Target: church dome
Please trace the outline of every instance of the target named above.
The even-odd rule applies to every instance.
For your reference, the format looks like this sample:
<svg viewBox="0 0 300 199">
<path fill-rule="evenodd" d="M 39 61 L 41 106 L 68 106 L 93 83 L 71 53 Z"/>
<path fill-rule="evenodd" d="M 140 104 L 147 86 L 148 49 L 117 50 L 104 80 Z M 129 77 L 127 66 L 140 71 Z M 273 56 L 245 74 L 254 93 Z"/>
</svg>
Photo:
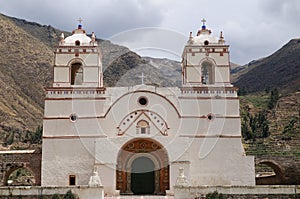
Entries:
<svg viewBox="0 0 300 199">
<path fill-rule="evenodd" d="M 210 30 L 209 30 L 201 32 L 199 35 L 198 35 L 193 38 L 194 44 L 203 45 L 214 44 L 218 44 L 219 41 L 220 40 L 212 35 L 211 34 Z"/>
<path fill-rule="evenodd" d="M 77 29 L 73 31 L 71 36 L 65 38 L 63 44 L 63 45 L 68 46 L 83 46 L 90 45 L 90 44 L 92 40 L 91 38 L 87 36 L 85 30 L 83 30 L 81 24 L 80 26 L 79 24 Z"/>
<path fill-rule="evenodd" d="M 206 20 L 204 19 L 202 20 L 203 24 L 201 29 L 200 29 L 195 37 L 192 36 L 192 33 L 190 33 L 190 37 L 188 43 L 194 45 L 215 45 L 219 44 L 223 45 L 225 43 L 224 38 L 221 31 L 220 39 L 214 36 L 213 37 L 211 30 L 207 29 L 205 24 Z"/>
</svg>

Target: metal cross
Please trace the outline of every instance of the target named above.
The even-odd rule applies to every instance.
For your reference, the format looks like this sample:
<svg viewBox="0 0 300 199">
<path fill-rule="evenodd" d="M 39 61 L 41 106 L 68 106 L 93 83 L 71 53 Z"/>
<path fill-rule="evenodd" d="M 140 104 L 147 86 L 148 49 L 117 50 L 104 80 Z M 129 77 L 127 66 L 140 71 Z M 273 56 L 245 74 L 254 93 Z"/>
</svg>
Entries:
<svg viewBox="0 0 300 199">
<path fill-rule="evenodd" d="M 202 25 L 205 26 L 206 20 L 204 18 L 200 21 L 204 24 Z"/>
<path fill-rule="evenodd" d="M 79 18 L 78 20 L 80 24 L 81 24 L 83 20 L 81 19 L 83 18 Z"/>
</svg>

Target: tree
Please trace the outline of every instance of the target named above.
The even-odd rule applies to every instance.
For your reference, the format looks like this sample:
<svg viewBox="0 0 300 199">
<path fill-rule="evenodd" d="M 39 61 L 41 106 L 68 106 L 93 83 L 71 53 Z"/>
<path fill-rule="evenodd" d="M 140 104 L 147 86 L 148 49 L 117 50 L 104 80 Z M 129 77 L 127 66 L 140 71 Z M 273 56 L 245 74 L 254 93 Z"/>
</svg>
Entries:
<svg viewBox="0 0 300 199">
<path fill-rule="evenodd" d="M 269 128 L 269 122 L 267 118 L 267 112 L 265 111 L 261 111 L 257 114 L 253 115 L 249 114 L 249 112 L 245 115 L 243 116 L 242 123 L 242 129 L 241 127 L 242 134 L 245 140 L 256 140 L 256 138 L 265 138 L 269 136 L 270 135 Z"/>
<path fill-rule="evenodd" d="M 279 93 L 277 89 L 276 88 L 272 90 L 271 93 L 270 98 L 268 103 L 268 107 L 270 110 L 274 108 L 276 106 L 277 102 L 279 99 Z"/>
<path fill-rule="evenodd" d="M 284 134 L 291 133 L 289 134 L 294 134 L 296 132 L 295 128 L 295 124 L 297 121 L 297 119 L 296 118 L 292 118 L 287 125 L 286 124 L 282 133 Z"/>
<path fill-rule="evenodd" d="M 9 132 L 6 136 L 4 140 L 4 144 L 5 146 L 13 144 L 15 136 L 15 133 L 13 132 Z"/>
<path fill-rule="evenodd" d="M 247 90 L 243 87 L 240 87 L 238 90 L 238 96 L 243 96 L 247 94 Z"/>
<path fill-rule="evenodd" d="M 42 137 L 43 127 L 41 126 L 39 126 L 37 127 L 35 132 L 30 132 L 28 138 L 29 136 L 29 140 L 31 144 L 36 144 L 41 143 Z"/>
</svg>

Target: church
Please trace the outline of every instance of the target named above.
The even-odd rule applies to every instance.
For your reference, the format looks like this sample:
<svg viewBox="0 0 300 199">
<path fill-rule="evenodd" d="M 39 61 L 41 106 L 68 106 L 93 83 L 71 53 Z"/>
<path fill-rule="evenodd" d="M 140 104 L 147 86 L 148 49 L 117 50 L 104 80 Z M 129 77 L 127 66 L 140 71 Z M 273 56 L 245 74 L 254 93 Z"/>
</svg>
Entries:
<svg viewBox="0 0 300 199">
<path fill-rule="evenodd" d="M 54 50 L 55 57 L 53 69 L 53 86 L 46 88 L 45 108 L 43 124 L 42 173 L 41 182 L 42 186 L 72 186 L 89 185 L 91 176 L 96 172 L 99 177 L 98 184 L 103 186 L 106 195 L 160 195 L 173 194 L 175 185 L 208 186 L 255 186 L 254 156 L 246 156 L 241 139 L 241 120 L 239 110 L 239 100 L 237 94 L 237 88 L 230 83 L 230 69 L 229 46 L 225 42 L 222 32 L 219 37 L 215 37 L 207 27 L 203 19 L 203 25 L 195 36 L 191 32 L 182 54 L 182 87 L 158 87 L 142 84 L 129 87 L 107 87 L 103 86 L 102 56 L 94 33 L 89 37 L 81 24 L 73 31 L 71 36 L 65 37 L 62 33 L 60 43 Z"/>
</svg>

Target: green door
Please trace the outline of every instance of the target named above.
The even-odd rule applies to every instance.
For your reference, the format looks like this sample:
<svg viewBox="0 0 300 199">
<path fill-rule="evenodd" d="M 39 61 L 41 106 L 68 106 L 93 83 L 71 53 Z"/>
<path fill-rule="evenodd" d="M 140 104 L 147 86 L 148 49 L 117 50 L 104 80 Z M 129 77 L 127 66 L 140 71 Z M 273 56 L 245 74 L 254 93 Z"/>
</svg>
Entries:
<svg viewBox="0 0 300 199">
<path fill-rule="evenodd" d="M 150 195 L 154 193 L 155 187 L 155 180 L 154 169 L 155 169 L 153 161 L 146 157 L 139 157 L 134 160 L 132 164 L 131 173 L 131 188 L 132 192 L 136 195 Z"/>
</svg>

